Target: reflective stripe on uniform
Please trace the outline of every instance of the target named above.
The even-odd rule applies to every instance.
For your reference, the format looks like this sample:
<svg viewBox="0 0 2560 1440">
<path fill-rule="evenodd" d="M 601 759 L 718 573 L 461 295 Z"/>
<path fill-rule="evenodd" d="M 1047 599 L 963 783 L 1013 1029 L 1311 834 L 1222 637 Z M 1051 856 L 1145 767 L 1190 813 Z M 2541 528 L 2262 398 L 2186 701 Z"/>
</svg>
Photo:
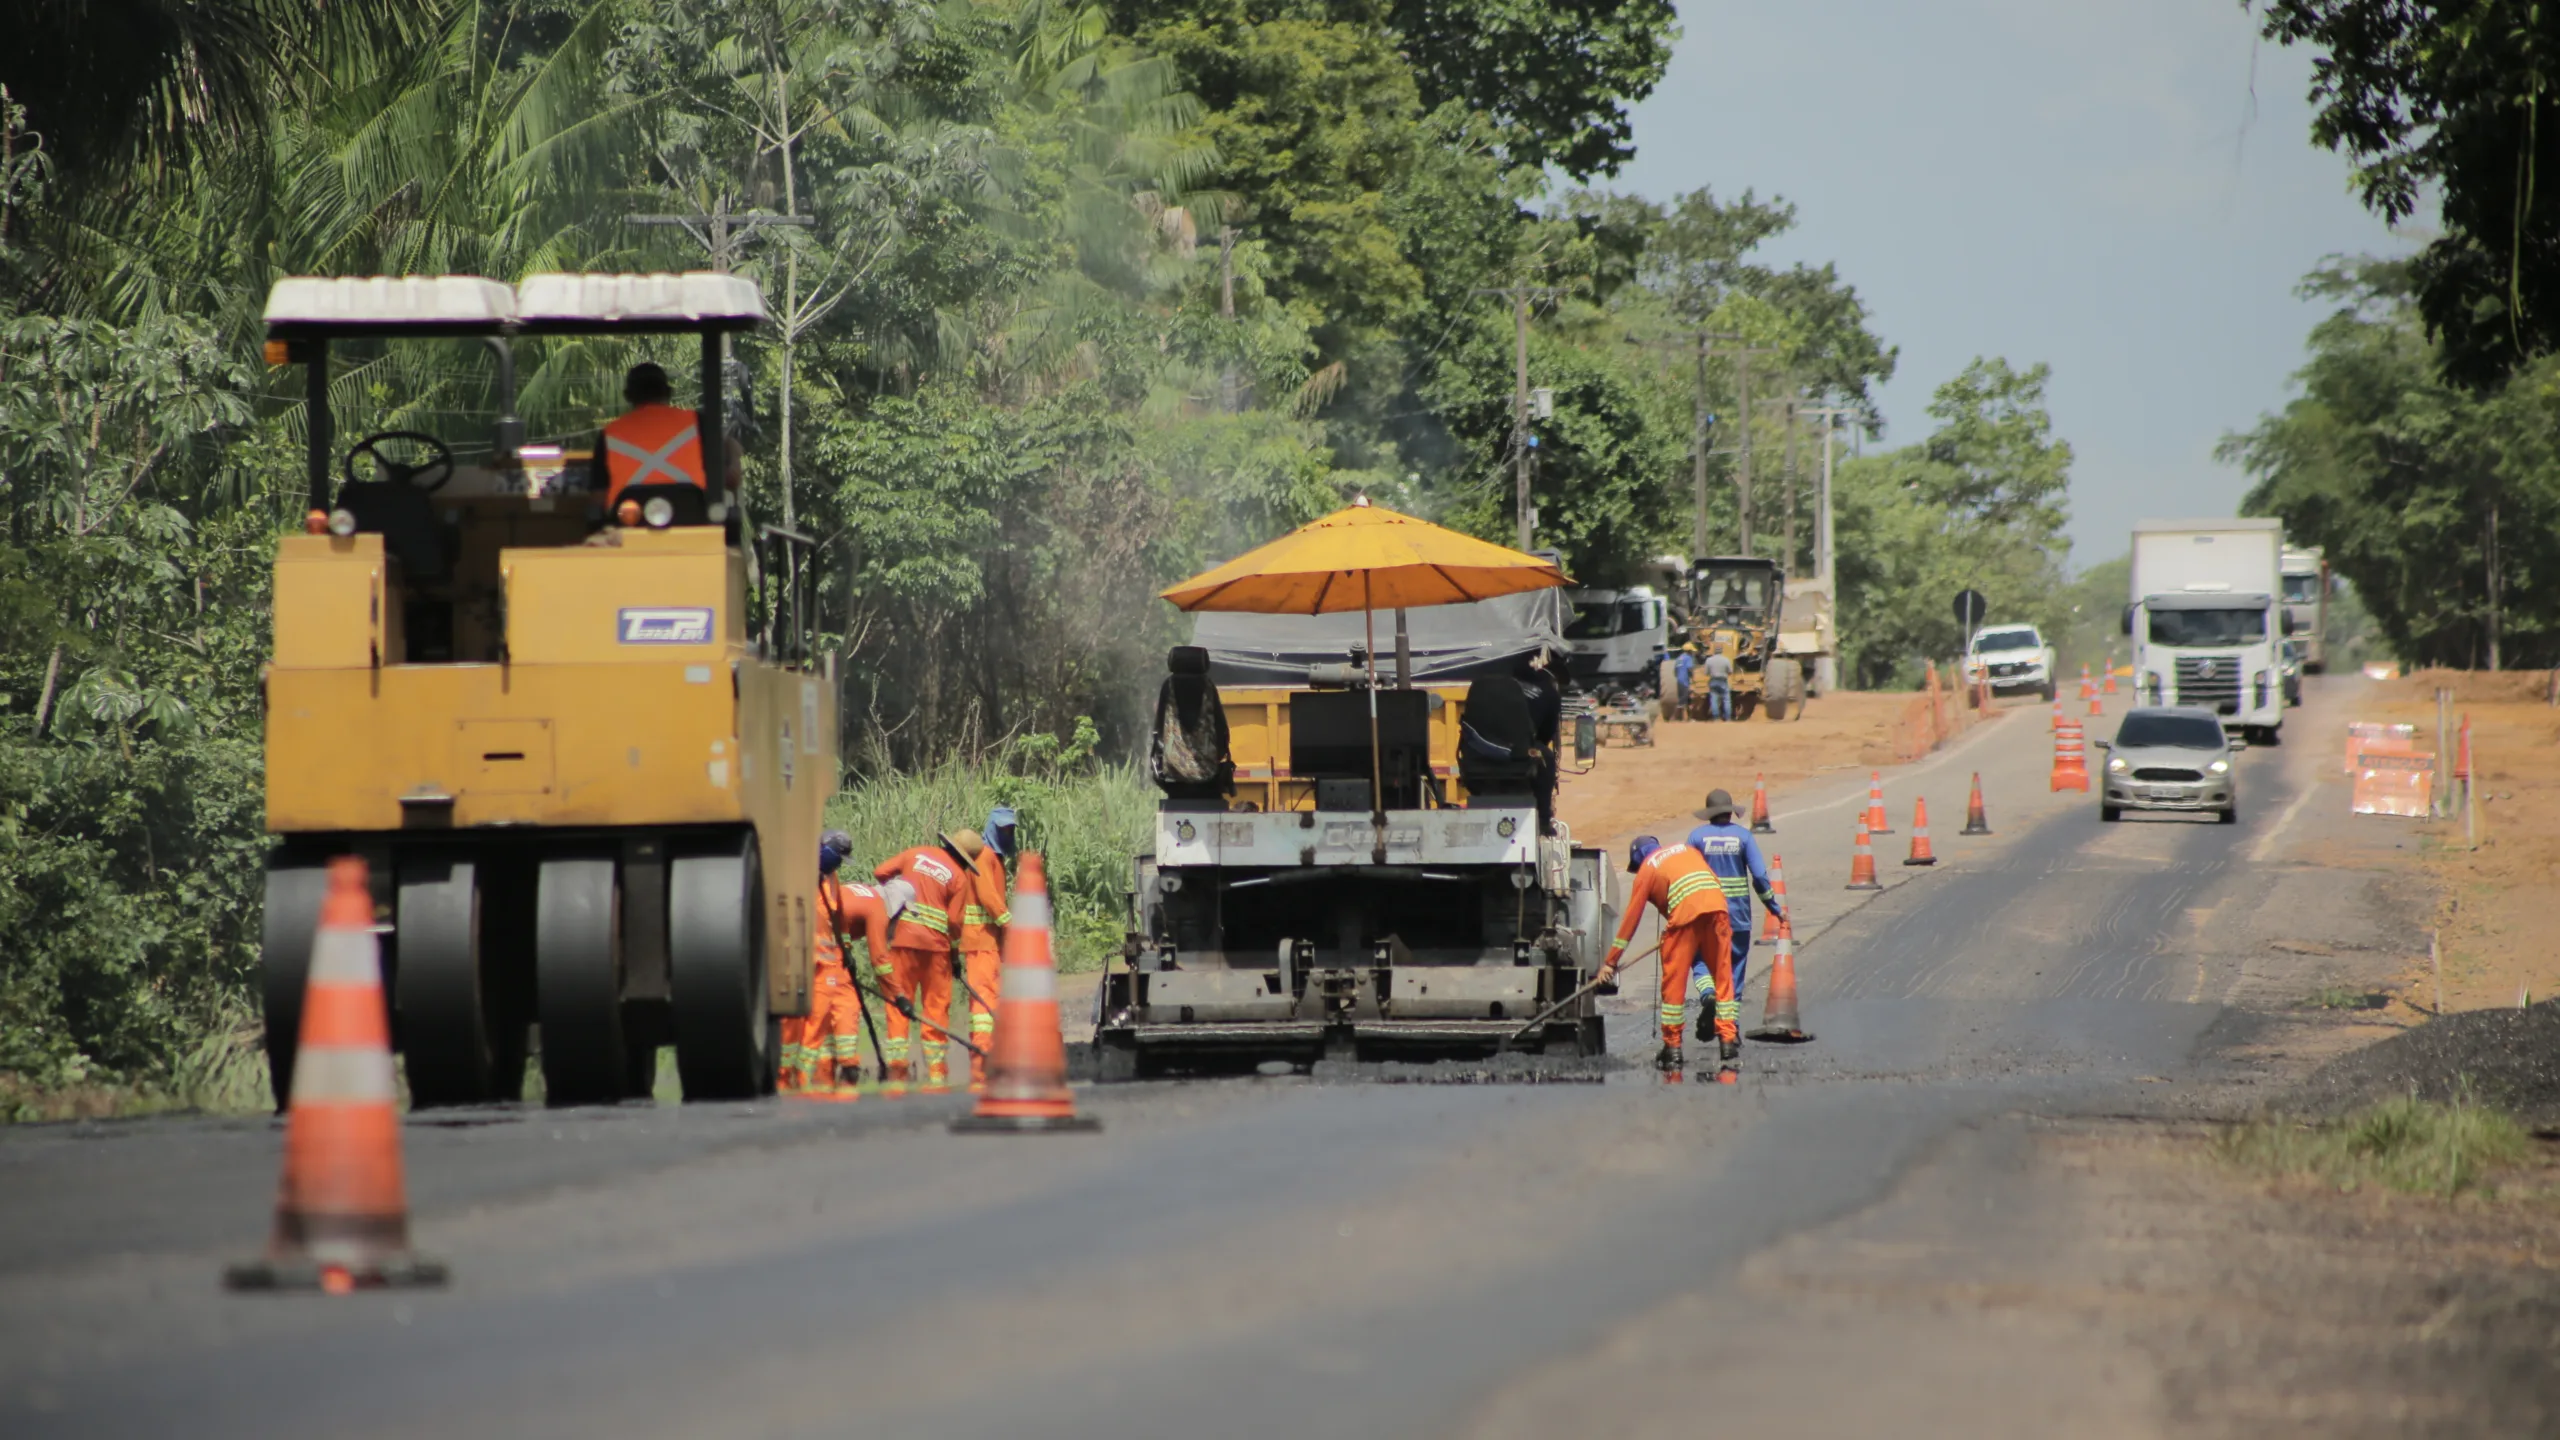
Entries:
<svg viewBox="0 0 2560 1440">
<path fill-rule="evenodd" d="M 1001 921 L 992 921 L 983 907 L 974 903 L 968 903 L 963 906 L 963 923 L 972 926 L 984 927 Z"/>
<path fill-rule="evenodd" d="M 901 917 L 901 923 L 911 924 L 947 937 L 950 932 L 948 916 L 941 908 L 919 904 L 908 907 Z"/>
<path fill-rule="evenodd" d="M 688 425 L 668 439 L 664 444 L 654 451 L 607 433 L 606 442 L 609 453 L 630 461 L 638 467 L 630 478 L 624 482 L 624 486 L 665 483 L 699 486 L 701 482 L 677 468 L 674 463 L 675 452 L 681 447 L 698 439 L 698 425 Z M 661 473 L 666 477 L 663 481 L 653 478 Z"/>
<path fill-rule="evenodd" d="M 1669 883 L 1668 903 L 1674 912 L 1696 894 L 1719 887 L 1719 878 L 1709 871 L 1699 870 L 1679 876 Z"/>
<path fill-rule="evenodd" d="M 1679 1024 L 1686 1008 L 1682 1004 L 1664 1003 L 1659 1006 L 1660 1023 L 1675 1027 Z"/>
<path fill-rule="evenodd" d="M 1718 1001 L 1715 1006 L 1715 1016 L 1719 1021 L 1738 1020 L 1741 1012 L 1741 1003 L 1736 1001 Z"/>
<path fill-rule="evenodd" d="M 1750 893 L 1750 884 L 1748 876 L 1718 876 L 1717 880 L 1724 893 L 1729 897 L 1744 897 Z"/>
</svg>

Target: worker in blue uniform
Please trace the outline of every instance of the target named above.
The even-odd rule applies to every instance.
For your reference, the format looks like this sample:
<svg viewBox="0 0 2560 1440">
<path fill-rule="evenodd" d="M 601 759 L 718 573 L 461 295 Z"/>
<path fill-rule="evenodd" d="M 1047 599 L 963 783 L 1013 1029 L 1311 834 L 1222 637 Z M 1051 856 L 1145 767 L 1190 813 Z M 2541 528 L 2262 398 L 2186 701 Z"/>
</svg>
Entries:
<svg viewBox="0 0 2560 1440">
<path fill-rule="evenodd" d="M 1704 822 L 1691 832 L 1687 841 L 1707 862 L 1725 896 L 1730 918 L 1732 964 L 1729 994 L 1715 994 L 1713 1007 L 1701 1004 L 1697 1035 L 1703 1045 L 1711 1032 L 1711 1018 L 1718 1015 L 1737 1017 L 1751 948 L 1752 897 L 1755 890 L 1772 916 L 1783 924 L 1787 917 L 1773 890 L 1764 854 L 1746 825 L 1736 822 L 1737 807 L 1727 790 L 1713 789 L 1695 815 Z M 1713 991 L 1715 982 L 1704 961 L 1693 962 L 1693 980 L 1704 990 Z M 1721 1040 L 1720 1058 L 1730 1060 L 1738 1054 L 1738 1040 Z"/>
</svg>

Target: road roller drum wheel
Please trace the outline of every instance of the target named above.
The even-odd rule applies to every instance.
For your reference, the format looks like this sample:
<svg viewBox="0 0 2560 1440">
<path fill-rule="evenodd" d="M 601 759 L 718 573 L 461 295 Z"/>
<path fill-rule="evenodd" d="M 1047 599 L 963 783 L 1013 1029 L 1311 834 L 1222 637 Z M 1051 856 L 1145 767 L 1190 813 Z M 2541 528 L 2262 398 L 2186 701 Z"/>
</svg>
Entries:
<svg viewBox="0 0 2560 1440">
<path fill-rule="evenodd" d="M 326 857 L 280 854 L 271 857 L 266 871 L 260 971 L 266 1048 L 275 1103 L 281 1111 L 289 1100 L 307 973 L 327 884 Z"/>
<path fill-rule="evenodd" d="M 687 1101 L 748 1099 L 772 1092 L 778 1054 L 778 1022 L 771 1016 L 763 964 L 762 896 L 756 849 L 750 837 L 723 848 L 679 855 L 669 867 L 669 949 L 672 1016 L 679 1073 Z"/>
<path fill-rule="evenodd" d="M 474 1104 L 499 1099 L 499 1050 L 489 1027 L 482 959 L 479 865 L 464 855 L 424 853 L 403 857 L 398 868 L 396 922 L 397 964 L 393 988 L 412 1103 L 417 1108 Z"/>
<path fill-rule="evenodd" d="M 539 868 L 535 929 L 536 1011 L 541 1037 L 540 1051 L 547 1103 L 554 1106 L 617 1103 L 625 1092 L 628 1065 L 621 1011 L 622 952 L 616 861 L 599 857 L 564 857 L 544 860 Z"/>
</svg>

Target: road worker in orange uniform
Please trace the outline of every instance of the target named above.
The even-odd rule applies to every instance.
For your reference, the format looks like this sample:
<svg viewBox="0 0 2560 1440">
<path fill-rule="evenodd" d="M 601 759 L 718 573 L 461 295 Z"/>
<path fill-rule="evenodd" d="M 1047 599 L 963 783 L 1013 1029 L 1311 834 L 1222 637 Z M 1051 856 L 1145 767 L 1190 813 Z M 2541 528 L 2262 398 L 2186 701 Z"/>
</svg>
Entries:
<svg viewBox="0 0 2560 1440">
<path fill-rule="evenodd" d="M 1004 855 L 977 832 L 964 829 L 947 837 L 954 851 L 969 862 L 968 891 L 963 904 L 959 948 L 968 995 L 968 1034 L 981 1053 L 972 1054 L 970 1066 L 972 1086 L 982 1086 L 985 1080 L 986 1052 L 992 1045 L 994 1026 L 993 1006 L 998 998 L 1002 931 L 1010 922 Z"/>
<path fill-rule="evenodd" d="M 860 1029 L 865 1014 L 850 966 L 862 962 L 847 954 L 844 948 L 858 938 L 864 944 L 869 962 L 878 965 L 888 956 L 890 926 L 885 902 L 879 891 L 866 884 L 843 882 L 837 871 L 853 847 L 849 835 L 831 829 L 821 839 L 817 921 L 814 938 L 815 968 L 810 1015 L 784 1021 L 784 1088 L 844 1098 L 854 1094 L 860 1080 Z"/>
<path fill-rule="evenodd" d="M 912 890 L 912 898 L 896 911 L 892 930 L 890 997 L 913 1007 L 924 1054 L 927 1084 L 948 1084 L 946 1033 L 933 1027 L 947 1023 L 953 986 L 950 964 L 953 941 L 963 921 L 970 873 L 949 849 L 937 844 L 910 848 L 875 868 L 875 881 L 903 884 Z M 894 1083 L 909 1080 L 909 1018 L 893 1005 L 887 1020 L 886 1079 Z"/>
<path fill-rule="evenodd" d="M 1663 847 L 1654 836 L 1640 836 L 1631 845 L 1628 870 L 1635 878 L 1622 921 L 1601 967 L 1600 979 L 1612 979 L 1648 905 L 1662 914 L 1659 1020 L 1663 1043 L 1655 1062 L 1658 1069 L 1675 1071 L 1683 1066 L 1682 1025 L 1694 962 L 1704 960 L 1714 978 L 1719 1002 L 1730 992 L 1731 921 L 1719 877 L 1699 853 L 1686 844 Z M 1715 1026 L 1726 1059 L 1738 1052 L 1738 1004 L 1730 1017 L 1718 1002 Z"/>
<path fill-rule="evenodd" d="M 703 460 L 698 412 L 673 405 L 671 383 L 663 367 L 646 362 L 629 368 L 623 394 L 631 409 L 604 425 L 597 454 L 605 477 L 606 510 L 609 514 L 626 486 L 681 484 L 705 489 L 708 474 Z M 727 443 L 726 479 L 733 496 L 742 476 L 742 447 L 733 436 Z"/>
</svg>

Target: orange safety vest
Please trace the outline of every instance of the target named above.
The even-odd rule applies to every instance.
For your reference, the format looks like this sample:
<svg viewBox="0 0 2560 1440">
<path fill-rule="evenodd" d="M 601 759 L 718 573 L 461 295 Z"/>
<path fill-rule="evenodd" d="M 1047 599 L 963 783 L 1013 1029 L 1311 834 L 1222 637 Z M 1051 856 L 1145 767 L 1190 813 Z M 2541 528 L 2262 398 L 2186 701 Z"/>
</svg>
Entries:
<svg viewBox="0 0 2560 1440">
<path fill-rule="evenodd" d="M 1725 898 L 1715 871 L 1687 844 L 1662 845 L 1639 866 L 1615 940 L 1623 947 L 1633 935 L 1648 905 L 1663 911 L 1667 925 L 1685 925 L 1716 914 L 1725 908 Z"/>
<path fill-rule="evenodd" d="M 820 922 L 815 946 L 818 965 L 849 963 L 843 945 L 859 940 L 867 946 L 875 968 L 886 967 L 890 926 L 884 902 L 878 891 L 867 884 L 843 882 L 833 875 L 821 875 L 818 887 Z"/>
<path fill-rule="evenodd" d="M 880 882 L 902 877 L 915 889 L 915 897 L 898 915 L 892 934 L 895 946 L 939 954 L 949 953 L 955 933 L 961 926 L 964 896 L 968 893 L 963 871 L 958 862 L 938 846 L 922 846 L 905 851 L 875 869 L 874 878 Z"/>
<path fill-rule="evenodd" d="M 606 500 L 609 509 L 627 486 L 647 484 L 684 484 L 708 488 L 699 435 L 699 418 L 695 411 L 649 402 L 607 423 L 603 431 L 606 464 L 609 483 Z"/>
</svg>

